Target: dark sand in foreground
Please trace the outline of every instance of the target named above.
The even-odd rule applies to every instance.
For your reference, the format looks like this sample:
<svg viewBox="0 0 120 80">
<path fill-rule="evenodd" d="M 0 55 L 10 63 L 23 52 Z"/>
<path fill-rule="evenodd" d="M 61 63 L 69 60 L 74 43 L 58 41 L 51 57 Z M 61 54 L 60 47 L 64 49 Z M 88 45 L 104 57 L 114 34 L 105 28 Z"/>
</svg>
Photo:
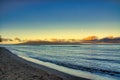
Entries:
<svg viewBox="0 0 120 80">
<path fill-rule="evenodd" d="M 87 79 L 86 79 L 78 77 L 73 76 L 57 71 L 53 69 L 48 68 L 44 66 L 40 65 L 24 60 L 13 54 L 8 50 L 4 48 L 0 47 L 0 80 L 89 80 Z"/>
</svg>

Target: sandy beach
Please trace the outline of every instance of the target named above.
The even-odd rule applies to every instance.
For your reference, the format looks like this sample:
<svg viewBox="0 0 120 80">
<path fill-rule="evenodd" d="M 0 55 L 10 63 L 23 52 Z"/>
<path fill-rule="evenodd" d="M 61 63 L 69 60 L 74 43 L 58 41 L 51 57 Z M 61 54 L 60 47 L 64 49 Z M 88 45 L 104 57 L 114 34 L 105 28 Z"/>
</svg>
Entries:
<svg viewBox="0 0 120 80">
<path fill-rule="evenodd" d="M 40 65 L 24 60 L 21 58 L 15 55 L 8 50 L 2 47 L 0 47 L 0 80 L 89 80 L 87 79 L 82 78 L 78 77 L 77 77 L 63 73 L 50 68 L 48 68 L 44 66 Z"/>
</svg>

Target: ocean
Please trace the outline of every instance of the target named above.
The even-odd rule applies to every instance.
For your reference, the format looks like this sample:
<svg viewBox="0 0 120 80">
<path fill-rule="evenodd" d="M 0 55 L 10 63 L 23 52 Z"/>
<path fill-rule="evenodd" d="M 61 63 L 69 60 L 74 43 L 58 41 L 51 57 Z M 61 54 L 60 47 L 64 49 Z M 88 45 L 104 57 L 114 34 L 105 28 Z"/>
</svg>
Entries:
<svg viewBox="0 0 120 80">
<path fill-rule="evenodd" d="M 96 45 L 88 44 L 90 45 L 84 44 L 86 45 L 0 45 L 1 46 L 5 47 L 13 53 L 20 57 L 29 61 L 52 68 L 62 72 L 70 74 L 75 76 L 88 78 L 94 80 L 120 80 L 120 45 L 114 44 L 106 44 L 108 45 L 102 44 L 94 44 Z"/>
</svg>

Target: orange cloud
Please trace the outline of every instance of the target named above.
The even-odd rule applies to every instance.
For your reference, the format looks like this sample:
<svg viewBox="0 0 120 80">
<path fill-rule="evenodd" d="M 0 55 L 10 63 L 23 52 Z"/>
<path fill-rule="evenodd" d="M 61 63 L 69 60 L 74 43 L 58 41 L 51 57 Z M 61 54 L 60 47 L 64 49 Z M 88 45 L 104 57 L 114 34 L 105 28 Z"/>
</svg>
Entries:
<svg viewBox="0 0 120 80">
<path fill-rule="evenodd" d="M 91 41 L 99 39 L 95 36 L 89 36 L 89 37 L 82 39 L 86 41 Z"/>
</svg>

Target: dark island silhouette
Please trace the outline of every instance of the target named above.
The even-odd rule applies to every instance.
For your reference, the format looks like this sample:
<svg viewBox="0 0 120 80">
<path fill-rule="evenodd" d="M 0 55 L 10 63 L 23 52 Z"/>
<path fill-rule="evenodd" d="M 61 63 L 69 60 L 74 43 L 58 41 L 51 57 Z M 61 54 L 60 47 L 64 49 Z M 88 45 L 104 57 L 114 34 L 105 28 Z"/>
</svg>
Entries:
<svg viewBox="0 0 120 80">
<path fill-rule="evenodd" d="M 120 37 L 112 37 L 112 36 L 101 38 L 100 39 L 96 36 L 89 36 L 85 38 L 81 39 L 60 39 L 46 40 L 27 40 L 25 41 L 19 38 L 15 38 L 14 40 L 9 38 L 2 38 L 0 35 L 0 43 L 3 42 L 8 42 L 6 41 L 13 42 L 11 41 L 16 41 L 20 42 L 15 44 L 28 44 L 33 45 L 33 44 L 37 45 L 41 44 L 42 45 L 46 44 L 44 45 L 76 45 L 79 44 L 77 45 L 82 44 L 120 44 Z"/>
<path fill-rule="evenodd" d="M 0 42 L 2 42 L 2 39 L 0 34 Z"/>
<path fill-rule="evenodd" d="M 19 44 L 42 44 L 53 45 L 51 44 L 56 45 L 58 44 L 63 45 L 61 44 L 67 45 L 68 44 L 72 45 L 83 44 L 120 44 L 120 37 L 107 37 L 100 39 L 99 39 L 95 36 L 92 36 L 85 38 L 81 40 L 79 40 L 75 41 L 77 40 L 71 41 L 67 40 L 69 41 L 63 41 L 65 40 L 61 41 L 63 40 L 51 41 L 46 41 L 42 40 L 34 41 L 27 41 Z"/>
</svg>

